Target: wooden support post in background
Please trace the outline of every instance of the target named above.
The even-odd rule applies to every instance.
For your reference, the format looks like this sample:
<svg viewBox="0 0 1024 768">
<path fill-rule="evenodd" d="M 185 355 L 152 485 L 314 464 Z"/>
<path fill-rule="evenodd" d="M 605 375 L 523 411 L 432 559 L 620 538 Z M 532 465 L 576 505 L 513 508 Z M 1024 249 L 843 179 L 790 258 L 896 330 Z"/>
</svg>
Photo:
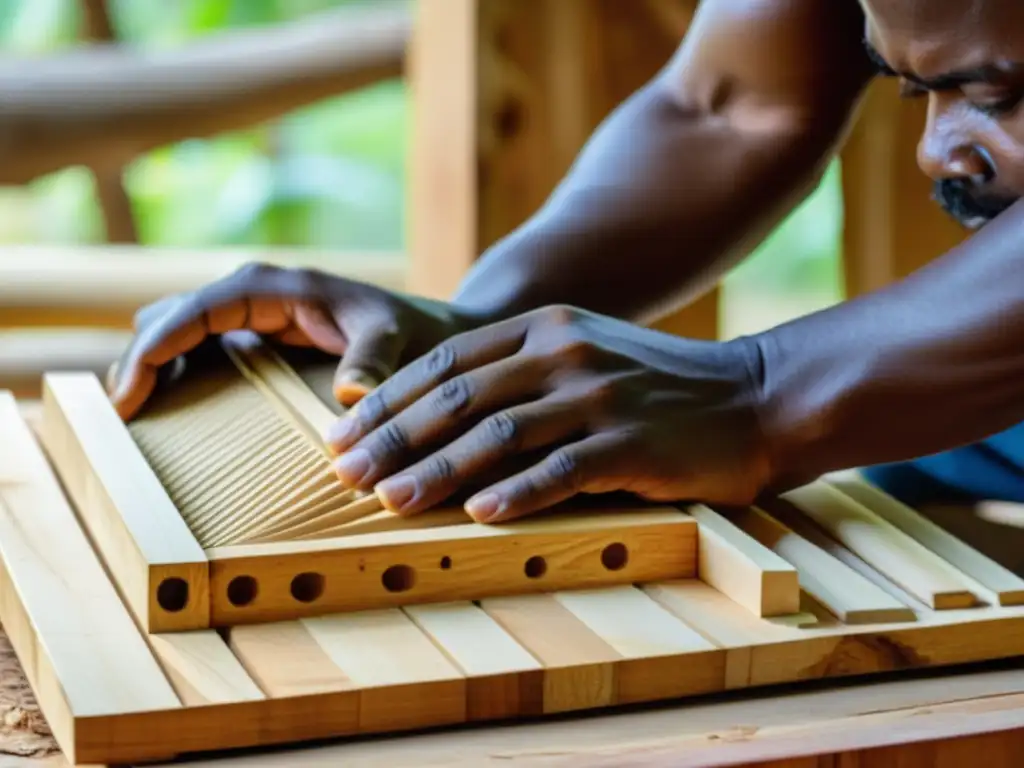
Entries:
<svg viewBox="0 0 1024 768">
<path fill-rule="evenodd" d="M 927 105 L 925 100 L 899 100 L 897 82 L 880 79 L 870 86 L 850 135 L 841 153 L 844 214 L 843 261 L 846 299 L 883 287 L 908 275 L 962 242 L 968 233 L 931 200 L 931 182 L 916 164 L 916 150 L 925 126 Z"/>
<path fill-rule="evenodd" d="M 669 60 L 684 35 L 697 0 L 448 0 L 444 3 L 419 0 L 412 42 L 409 72 L 415 117 L 410 160 L 410 291 L 438 298 L 448 298 L 482 252 L 522 223 L 542 205 L 600 122 L 620 103 L 649 80 Z M 684 335 L 711 338 L 718 333 L 718 294 L 715 290 L 682 311 L 657 323 L 661 329 Z"/>
</svg>

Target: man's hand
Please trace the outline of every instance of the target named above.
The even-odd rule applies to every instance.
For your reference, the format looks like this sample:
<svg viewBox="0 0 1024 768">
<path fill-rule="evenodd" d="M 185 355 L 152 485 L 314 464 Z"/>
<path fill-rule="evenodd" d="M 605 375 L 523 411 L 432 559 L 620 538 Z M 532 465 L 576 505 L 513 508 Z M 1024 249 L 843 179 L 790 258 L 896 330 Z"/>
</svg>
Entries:
<svg viewBox="0 0 1024 768">
<path fill-rule="evenodd" d="M 624 322 L 566 307 L 550 307 L 455 335 L 403 369 L 362 399 L 330 432 L 327 445 L 340 455 L 335 464 L 339 476 L 350 488 L 375 489 L 389 510 L 408 515 L 424 511 L 485 476 L 498 475 L 499 480 L 468 499 L 466 509 L 478 521 L 495 522 L 521 517 L 582 493 L 630 492 L 652 501 L 695 499 L 730 504 L 750 503 L 769 480 L 767 449 L 758 427 L 759 378 L 757 358 L 744 340 L 722 343 L 680 339 Z"/>
<path fill-rule="evenodd" d="M 475 326 L 476 321 L 447 304 L 395 294 L 372 286 L 309 269 L 288 269 L 253 263 L 222 279 L 206 285 L 193 292 L 171 296 L 141 309 L 135 320 L 135 336 L 119 362 L 111 370 L 108 384 L 114 405 L 125 420 L 136 414 L 155 388 L 158 370 L 193 350 L 209 337 L 245 328 L 289 345 L 313 347 L 341 357 L 333 389 L 340 403 L 349 405 L 393 373 L 401 364 L 415 358 L 453 334 Z"/>
</svg>

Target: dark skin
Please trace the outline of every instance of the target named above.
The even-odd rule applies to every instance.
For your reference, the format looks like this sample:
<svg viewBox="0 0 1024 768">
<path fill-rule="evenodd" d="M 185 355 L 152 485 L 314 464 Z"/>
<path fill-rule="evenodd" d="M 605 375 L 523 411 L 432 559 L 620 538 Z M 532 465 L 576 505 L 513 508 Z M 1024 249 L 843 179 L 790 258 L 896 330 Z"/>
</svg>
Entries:
<svg viewBox="0 0 1024 768">
<path fill-rule="evenodd" d="M 342 482 L 378 493 L 395 512 L 411 515 L 472 489 L 465 508 L 480 521 L 496 522 L 522 517 L 579 494 L 627 491 L 649 500 L 743 504 L 841 468 L 912 458 L 983 438 L 1024 419 L 1020 330 L 1024 323 L 1024 190 L 1024 4 L 988 0 L 707 0 L 672 64 L 603 123 L 551 200 L 528 222 L 486 253 L 449 303 L 425 301 L 306 271 L 255 269 L 144 310 L 113 397 L 124 419 L 133 417 L 152 390 L 157 371 L 210 335 L 241 326 L 341 355 L 335 395 L 356 407 L 327 434 Z M 718 343 L 679 339 L 643 328 L 637 323 L 694 297 L 729 269 L 812 189 L 838 146 L 866 84 L 877 75 L 901 77 L 906 97 L 929 99 L 929 122 L 918 155 L 922 170 L 937 182 L 940 203 L 977 234 L 925 269 L 883 290 L 750 337 Z"/>
</svg>

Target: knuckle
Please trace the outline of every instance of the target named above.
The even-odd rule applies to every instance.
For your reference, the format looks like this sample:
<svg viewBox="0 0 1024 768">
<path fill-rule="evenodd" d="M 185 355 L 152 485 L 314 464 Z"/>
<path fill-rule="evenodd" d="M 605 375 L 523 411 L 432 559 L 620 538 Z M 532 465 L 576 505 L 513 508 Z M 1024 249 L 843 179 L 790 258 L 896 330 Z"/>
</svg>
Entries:
<svg viewBox="0 0 1024 768">
<path fill-rule="evenodd" d="M 556 327 L 564 327 L 573 325 L 579 317 L 579 311 L 574 307 L 564 304 L 555 304 L 543 308 L 540 312 L 543 319 L 546 324 Z"/>
<path fill-rule="evenodd" d="M 519 444 L 521 430 L 518 419 L 508 412 L 500 412 L 491 416 L 486 420 L 484 425 L 489 442 L 507 450 L 513 449 Z"/>
<path fill-rule="evenodd" d="M 442 454 L 435 454 L 427 463 L 425 470 L 425 478 L 430 482 L 449 483 L 455 480 L 458 473 L 455 464 L 446 456 Z"/>
<path fill-rule="evenodd" d="M 380 427 L 377 433 L 375 442 L 377 449 L 377 453 L 386 454 L 397 454 L 404 453 L 407 449 L 409 444 L 408 439 L 404 432 L 398 425 L 393 422 L 389 422 Z"/>
<path fill-rule="evenodd" d="M 372 427 L 384 420 L 388 415 L 388 410 L 381 394 L 376 390 L 372 390 L 361 399 L 355 409 L 355 414 L 360 424 L 364 429 Z"/>
<path fill-rule="evenodd" d="M 433 407 L 436 413 L 446 416 L 453 416 L 467 409 L 472 400 L 472 393 L 467 379 L 463 376 L 459 376 L 446 381 L 439 387 L 436 395 L 433 399 Z"/>
<path fill-rule="evenodd" d="M 432 377 L 444 376 L 453 370 L 456 364 L 457 356 L 454 348 L 451 344 L 446 342 L 439 345 L 432 350 L 427 356 L 425 363 L 427 374 Z"/>
<path fill-rule="evenodd" d="M 580 489 L 583 484 L 582 471 L 578 461 L 568 450 L 561 448 L 550 454 L 546 462 L 546 470 L 551 480 L 561 488 L 572 491 Z"/>
<path fill-rule="evenodd" d="M 245 284 L 258 283 L 269 275 L 279 272 L 280 268 L 265 262 L 255 261 L 247 262 L 236 269 L 232 276 L 234 280 Z"/>
</svg>

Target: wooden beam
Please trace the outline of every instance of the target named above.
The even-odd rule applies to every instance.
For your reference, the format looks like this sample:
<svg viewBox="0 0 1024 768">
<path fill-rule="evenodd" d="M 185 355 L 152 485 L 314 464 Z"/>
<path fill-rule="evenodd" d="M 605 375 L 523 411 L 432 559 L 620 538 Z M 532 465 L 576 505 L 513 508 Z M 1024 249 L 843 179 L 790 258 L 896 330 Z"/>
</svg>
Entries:
<svg viewBox="0 0 1024 768">
<path fill-rule="evenodd" d="M 314 14 L 269 28 L 235 30 L 166 51 L 141 52 L 128 47 L 101 44 L 49 57 L 43 66 L 36 59 L 5 57 L 0 62 L 0 130 L 9 148 L 0 169 L 0 184 L 20 184 L 71 165 L 118 168 L 154 148 L 186 139 L 205 137 L 258 124 L 310 103 L 402 75 L 411 19 L 403 2 L 378 2 L 368 8 L 349 7 Z"/>
<path fill-rule="evenodd" d="M 133 315 L 140 308 L 170 294 L 189 291 L 220 278 L 251 262 L 314 268 L 399 291 L 406 289 L 405 256 L 396 252 L 320 252 L 309 250 L 273 250 L 224 248 L 208 250 L 123 246 L 51 247 L 6 247 L 0 259 L 0 328 L 53 327 L 94 327 L 131 329 Z"/>
<path fill-rule="evenodd" d="M 694 0 L 650 0 L 641 4 L 627 0 L 453 0 L 443 3 L 419 0 L 409 62 L 415 124 L 410 155 L 410 290 L 436 298 L 448 298 L 481 253 L 530 217 L 545 201 L 596 127 L 615 107 L 654 76 L 678 47 L 695 4 Z M 662 330 L 697 337 L 716 337 L 718 322 L 717 290 L 657 324 Z"/>
</svg>

